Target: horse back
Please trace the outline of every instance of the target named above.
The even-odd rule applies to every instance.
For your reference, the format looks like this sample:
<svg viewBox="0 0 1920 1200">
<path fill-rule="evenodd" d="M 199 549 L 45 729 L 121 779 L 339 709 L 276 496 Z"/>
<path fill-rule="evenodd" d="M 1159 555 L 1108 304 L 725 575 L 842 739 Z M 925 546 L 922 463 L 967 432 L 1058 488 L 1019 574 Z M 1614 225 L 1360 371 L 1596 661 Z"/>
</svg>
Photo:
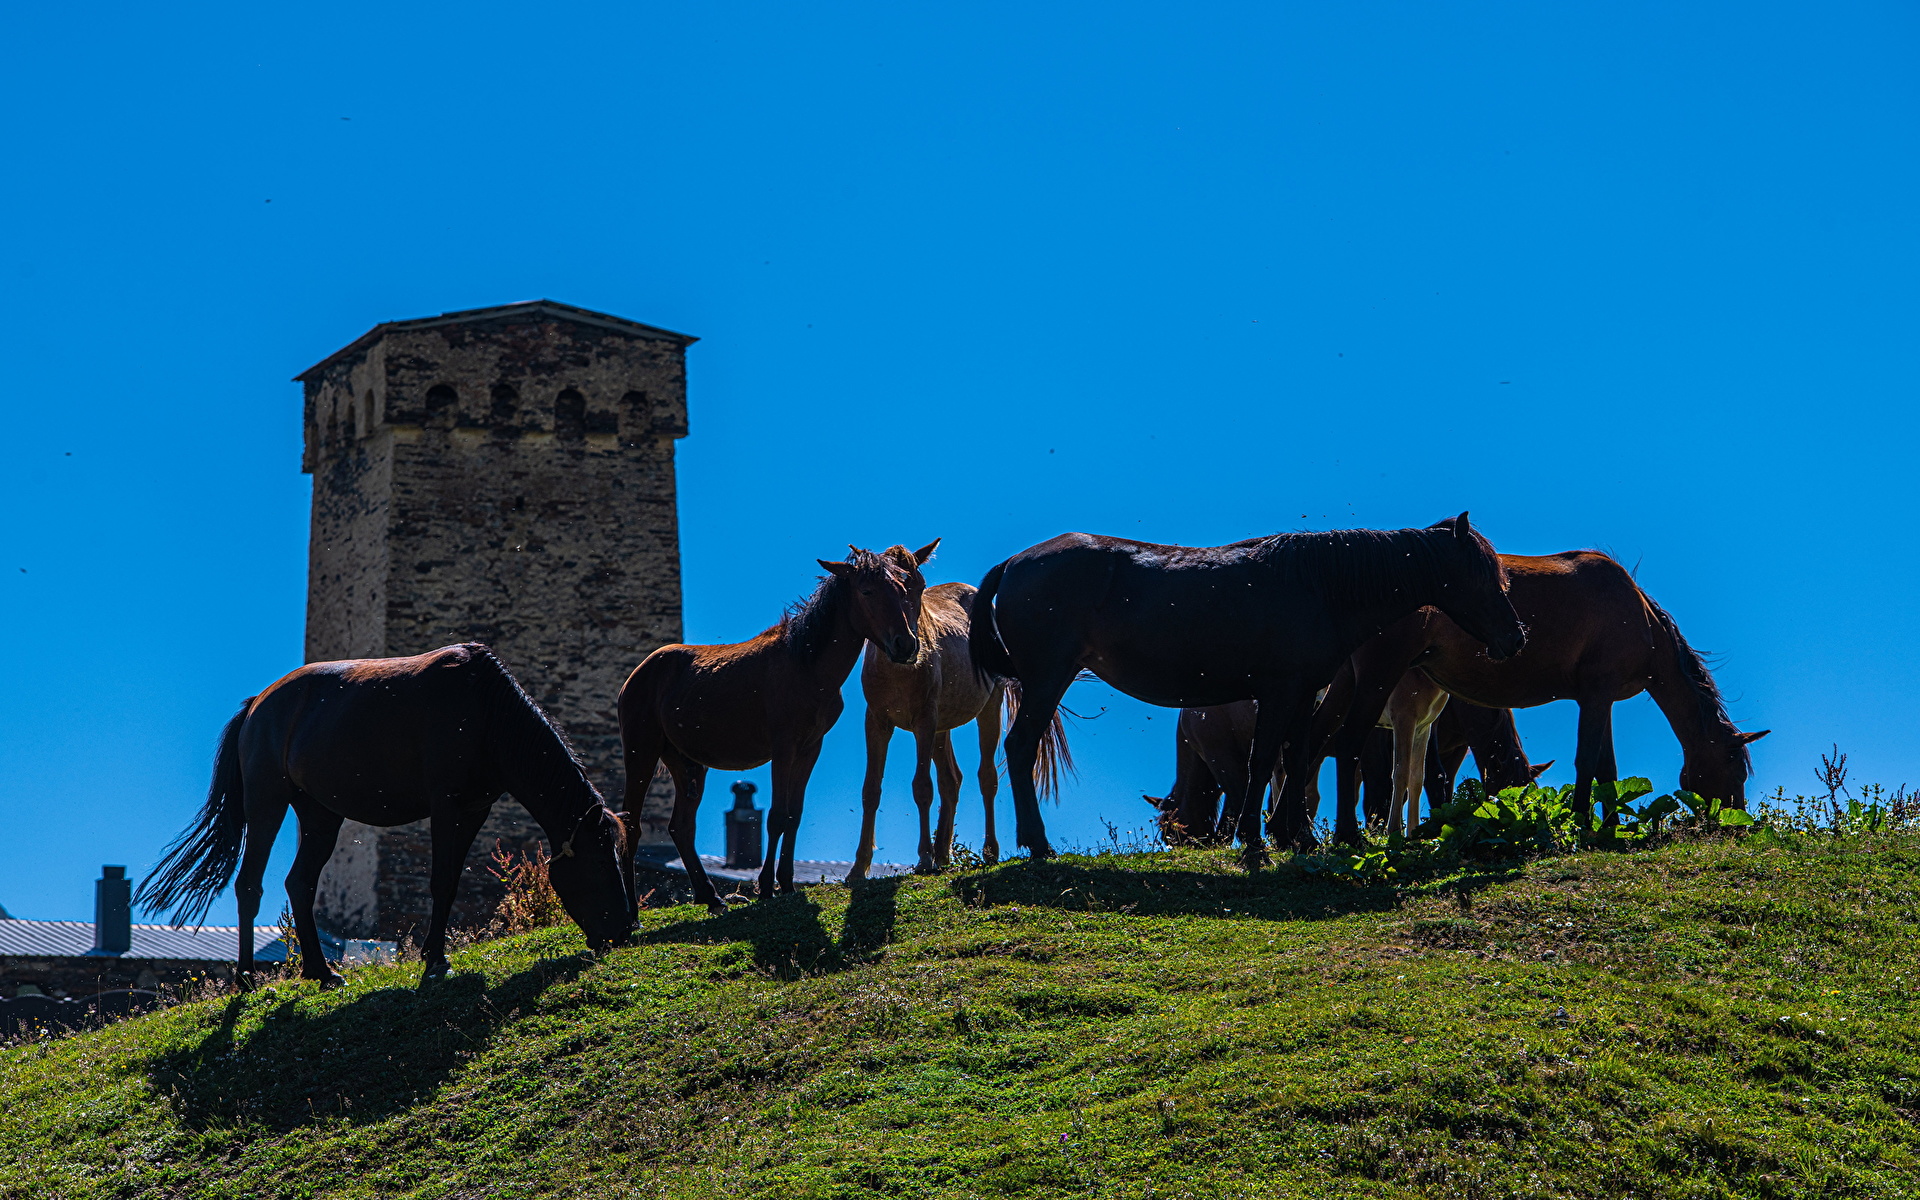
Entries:
<svg viewBox="0 0 1920 1200">
<path fill-rule="evenodd" d="M 709 645 L 673 644 L 654 650 L 631 674 L 618 695 L 619 719 L 624 732 L 649 724 L 686 757 L 711 768 L 742 771 L 766 763 L 772 755 L 772 738 L 768 720 L 768 703 L 779 703 L 778 659 L 786 652 L 772 629 L 747 642 Z"/>
<path fill-rule="evenodd" d="M 1529 707 L 1559 699 L 1606 695 L 1621 700 L 1637 693 L 1651 674 L 1656 646 L 1653 621 L 1644 596 L 1626 569 L 1602 552 L 1582 550 L 1543 556 L 1500 555 L 1509 578 L 1509 599 L 1530 634 L 1522 652 L 1499 665 L 1487 662 L 1478 644 L 1445 617 L 1436 618 L 1433 659 L 1422 664 L 1445 687 L 1488 707 Z"/>
<path fill-rule="evenodd" d="M 350 818 L 370 824 L 392 824 L 422 817 L 430 793 L 462 793 L 478 787 L 487 728 L 483 674 L 500 668 L 480 647 L 453 646 L 416 656 L 307 664 L 276 681 L 255 700 L 241 733 L 242 768 L 250 788 L 276 777 Z"/>
</svg>

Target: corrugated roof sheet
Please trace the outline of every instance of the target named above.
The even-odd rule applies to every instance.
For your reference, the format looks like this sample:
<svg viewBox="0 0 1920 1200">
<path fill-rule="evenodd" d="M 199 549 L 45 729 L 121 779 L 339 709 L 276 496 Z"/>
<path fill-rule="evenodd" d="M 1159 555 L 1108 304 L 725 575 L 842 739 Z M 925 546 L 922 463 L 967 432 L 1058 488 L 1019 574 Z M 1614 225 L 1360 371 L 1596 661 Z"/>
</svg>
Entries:
<svg viewBox="0 0 1920 1200">
<path fill-rule="evenodd" d="M 178 928 L 167 925 L 132 925 L 130 950 L 122 955 L 94 955 L 95 928 L 92 922 L 0 919 L 0 956 L 35 957 L 119 957 L 135 959 L 218 961 L 236 961 L 239 927 Z M 256 960 L 265 962 L 284 961 L 286 956 L 278 928 L 272 925 L 254 928 Z"/>
<path fill-rule="evenodd" d="M 796 884 L 838 882 L 843 881 L 854 865 L 851 861 L 825 860 L 795 860 L 793 877 Z M 644 846 L 636 849 L 640 864 L 644 868 L 683 874 L 686 867 L 671 846 L 655 848 Z M 737 869 L 727 867 L 722 856 L 700 855 L 701 863 L 711 879 L 738 882 L 757 880 L 761 868 Z M 905 864 L 874 862 L 867 871 L 870 878 L 910 874 L 914 868 Z"/>
</svg>

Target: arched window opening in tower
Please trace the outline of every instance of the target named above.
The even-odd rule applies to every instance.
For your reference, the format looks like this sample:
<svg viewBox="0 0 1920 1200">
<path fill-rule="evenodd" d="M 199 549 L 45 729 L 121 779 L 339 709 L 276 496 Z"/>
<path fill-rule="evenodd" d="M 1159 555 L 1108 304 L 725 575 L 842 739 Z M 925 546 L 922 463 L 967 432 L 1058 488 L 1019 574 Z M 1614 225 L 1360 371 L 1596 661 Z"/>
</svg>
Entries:
<svg viewBox="0 0 1920 1200">
<path fill-rule="evenodd" d="M 451 428 L 458 406 L 458 395 L 452 387 L 444 384 L 431 388 L 426 395 L 426 423 L 429 428 L 442 429 Z"/>
<path fill-rule="evenodd" d="M 562 440 L 578 440 L 584 435 L 585 396 L 570 387 L 560 393 L 555 402 L 555 435 Z"/>
<path fill-rule="evenodd" d="M 515 431 L 519 408 L 519 396 L 516 389 L 509 384 L 501 383 L 492 388 L 489 423 L 496 433 L 510 433 Z"/>
</svg>

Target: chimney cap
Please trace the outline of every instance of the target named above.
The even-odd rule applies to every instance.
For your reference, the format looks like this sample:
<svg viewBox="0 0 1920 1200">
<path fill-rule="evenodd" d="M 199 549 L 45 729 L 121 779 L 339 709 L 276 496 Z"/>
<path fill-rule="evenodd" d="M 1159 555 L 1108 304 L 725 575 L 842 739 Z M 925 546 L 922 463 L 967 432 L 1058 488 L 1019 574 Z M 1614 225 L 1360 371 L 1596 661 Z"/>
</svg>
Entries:
<svg viewBox="0 0 1920 1200">
<path fill-rule="evenodd" d="M 126 875 L 126 867 L 122 865 L 102 865 L 102 879 L 124 879 Z"/>
</svg>

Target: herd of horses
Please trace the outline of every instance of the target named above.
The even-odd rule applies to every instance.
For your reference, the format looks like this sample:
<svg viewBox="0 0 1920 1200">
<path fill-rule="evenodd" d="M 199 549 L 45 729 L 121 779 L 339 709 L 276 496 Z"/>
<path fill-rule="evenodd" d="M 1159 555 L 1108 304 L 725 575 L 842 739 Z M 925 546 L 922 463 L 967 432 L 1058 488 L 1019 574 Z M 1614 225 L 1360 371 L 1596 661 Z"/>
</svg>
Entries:
<svg viewBox="0 0 1920 1200">
<path fill-rule="evenodd" d="M 1391 781 L 1383 816 L 1392 830 L 1416 831 L 1420 792 L 1442 796 L 1470 749 L 1489 788 L 1527 783 L 1538 773 L 1521 748 L 1510 710 L 1568 698 L 1580 704 L 1575 800 L 1589 817 L 1593 783 L 1615 779 L 1610 706 L 1647 690 L 1684 748 L 1681 787 L 1743 806 L 1752 734 L 1734 728 L 1708 669 L 1666 612 L 1611 558 L 1588 550 L 1538 557 L 1499 555 L 1463 514 L 1421 529 L 1285 533 L 1214 547 L 1177 547 L 1073 532 L 1032 547 L 991 568 L 981 583 L 927 586 L 921 570 L 938 546 L 852 552 L 776 624 L 745 643 L 662 646 L 634 669 L 617 698 L 630 815 L 663 764 L 676 788 L 669 828 L 698 903 L 725 911 L 693 845 L 706 772 L 772 766 L 767 852 L 756 893 L 765 898 L 792 891 L 795 846 L 808 780 L 854 665 L 862 659 L 868 757 L 862 832 L 850 880 L 869 871 L 885 753 L 895 728 L 914 735 L 921 870 L 947 864 L 962 778 L 950 733 L 970 721 L 978 727 L 987 860 L 997 860 L 995 751 L 1004 709 L 1011 721 L 1003 744 L 1017 843 L 1036 859 L 1052 855 L 1038 801 L 1069 764 L 1059 709 L 1068 686 L 1085 671 L 1141 701 L 1179 709 L 1175 789 L 1155 802 L 1168 841 L 1238 841 L 1250 869 L 1264 862 L 1268 847 L 1313 848 L 1312 783 L 1327 753 L 1337 761 L 1336 840 L 1359 841 L 1359 788 Z M 596 952 L 630 938 L 637 918 L 632 842 L 624 817 L 604 804 L 559 730 L 487 647 L 468 643 L 412 657 L 308 664 L 244 702 L 223 731 L 207 804 L 139 889 L 142 904 L 196 922 L 231 880 L 240 909 L 239 970 L 246 979 L 268 852 L 289 807 L 299 820 L 298 849 L 286 883 L 305 976 L 336 987 L 313 917 L 317 881 L 345 819 L 379 827 L 430 820 L 432 914 L 422 948 L 427 979 L 445 974 L 447 925 L 463 863 L 495 799 L 509 793 L 541 824 L 554 848 L 549 878 Z"/>
</svg>

